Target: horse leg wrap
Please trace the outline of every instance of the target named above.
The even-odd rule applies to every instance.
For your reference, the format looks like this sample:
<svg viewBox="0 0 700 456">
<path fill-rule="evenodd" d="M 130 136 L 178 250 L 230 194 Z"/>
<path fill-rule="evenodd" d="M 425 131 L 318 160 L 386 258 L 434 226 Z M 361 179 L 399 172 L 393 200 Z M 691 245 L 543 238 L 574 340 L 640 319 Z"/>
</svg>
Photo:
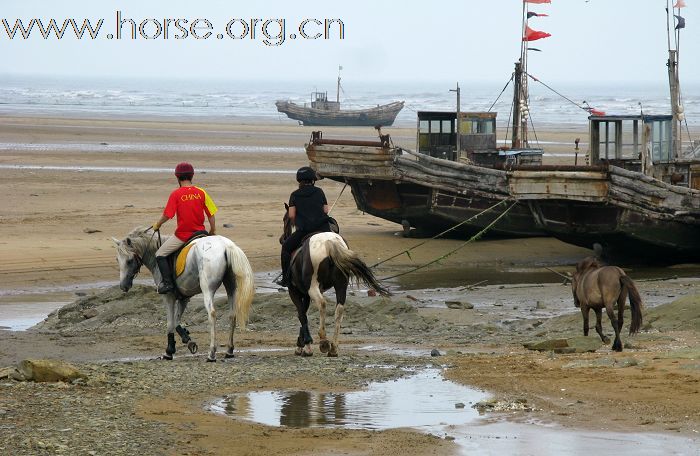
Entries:
<svg viewBox="0 0 700 456">
<path fill-rule="evenodd" d="M 167 337 L 168 341 L 166 352 L 167 355 L 171 356 L 176 352 L 175 339 L 174 334 L 172 333 L 168 333 Z"/>
<path fill-rule="evenodd" d="M 182 343 L 186 344 L 191 340 L 189 331 L 185 328 L 180 325 L 178 325 L 175 329 L 179 336 L 181 337 Z"/>
<path fill-rule="evenodd" d="M 304 325 L 303 327 L 302 325 L 302 335 L 304 340 L 304 344 L 311 344 L 313 343 L 313 339 L 311 335 L 309 330 L 308 325 Z"/>
</svg>

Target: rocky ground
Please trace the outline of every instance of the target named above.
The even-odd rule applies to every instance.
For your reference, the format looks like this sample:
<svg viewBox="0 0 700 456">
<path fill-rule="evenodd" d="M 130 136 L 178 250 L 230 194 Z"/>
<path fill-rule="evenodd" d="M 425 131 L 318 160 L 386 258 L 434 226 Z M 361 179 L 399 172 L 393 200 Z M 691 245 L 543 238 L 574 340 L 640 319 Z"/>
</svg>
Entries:
<svg viewBox="0 0 700 456">
<path fill-rule="evenodd" d="M 0 450 L 8 454 L 134 454 L 300 454 L 315 453 L 384 454 L 402 449 L 413 454 L 449 454 L 457 451 L 450 439 L 405 430 L 379 431 L 273 428 L 219 416 L 207 410 L 207 404 L 229 393 L 271 389 L 337 392 L 358 389 L 371 382 L 399 377 L 429 366 L 447 367 L 446 376 L 454 381 L 486 389 L 494 395 L 493 407 L 487 405 L 486 411 L 498 415 L 498 410 L 509 410 L 510 420 L 545 419 L 573 428 L 601 428 L 614 431 L 669 432 L 696 438 L 700 423 L 700 311 L 697 280 L 639 283 L 652 305 L 646 310 L 644 331 L 635 337 L 624 336 L 626 351 L 616 354 L 593 337 L 580 338 L 580 316 L 569 308 L 568 287 L 558 284 L 480 287 L 472 290 L 453 289 L 400 291 L 392 298 L 369 297 L 360 290 L 351 296 L 342 336 L 340 358 L 327 358 L 319 354 L 305 360 L 291 355 L 297 329 L 293 308 L 285 293 L 258 294 L 247 331 L 237 333 L 237 358 L 224 362 L 204 363 L 204 355 L 191 356 L 181 344 L 175 362 L 154 360 L 164 347 L 164 316 L 152 287 L 138 286 L 125 295 L 117 287 L 81 298 L 59 310 L 28 332 L 3 332 L 0 365 L 10 367 L 37 354 L 70 362 L 84 375 L 69 382 L 14 381 L 10 374 L 0 382 Z M 206 315 L 195 301 L 184 318 L 201 348 L 207 345 Z M 553 350 L 529 351 L 522 344 L 563 339 L 587 352 L 556 354 Z M 655 302 L 653 295 L 671 295 L 664 304 Z M 220 315 L 225 313 L 223 299 L 219 299 Z M 429 356 L 435 348 L 443 357 Z"/>
</svg>

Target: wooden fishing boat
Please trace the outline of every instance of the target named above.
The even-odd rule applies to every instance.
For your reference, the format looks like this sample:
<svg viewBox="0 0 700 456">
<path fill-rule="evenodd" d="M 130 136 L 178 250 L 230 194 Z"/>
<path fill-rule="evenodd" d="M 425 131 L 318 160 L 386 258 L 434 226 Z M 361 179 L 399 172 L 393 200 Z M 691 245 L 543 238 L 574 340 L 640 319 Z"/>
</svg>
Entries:
<svg viewBox="0 0 700 456">
<path fill-rule="evenodd" d="M 404 106 L 404 101 L 399 101 L 364 109 L 342 109 L 340 101 L 341 79 L 339 74 L 337 81 L 336 101 L 329 100 L 327 92 L 312 92 L 309 104 L 300 105 L 293 102 L 280 100 L 275 103 L 278 111 L 285 114 L 291 119 L 296 120 L 306 126 L 392 126 L 395 119 Z"/>
<path fill-rule="evenodd" d="M 380 142 L 362 142 L 324 139 L 321 133 L 315 133 L 306 150 L 312 165 L 321 175 L 349 184 L 359 210 L 402 224 L 404 228 L 417 227 L 429 232 L 437 232 L 461 223 L 458 231 L 469 236 L 487 227 L 505 208 L 505 203 L 473 219 L 469 219 L 500 202 L 515 201 L 516 205 L 491 229 L 490 234 L 505 236 L 551 235 L 569 243 L 588 248 L 600 247 L 605 257 L 668 262 L 700 259 L 700 148 L 696 141 L 684 146 L 680 136 L 683 113 L 679 91 L 677 49 L 670 49 L 668 63 L 672 108 L 671 115 L 609 115 L 599 112 L 589 117 L 589 148 L 586 166 L 546 166 L 541 163 L 541 150 L 528 148 L 527 134 L 527 95 L 522 60 L 516 65 L 512 148 L 496 148 L 494 113 L 419 112 L 416 152 L 392 145 L 389 136 L 380 136 Z"/>
<path fill-rule="evenodd" d="M 497 147 L 495 112 L 460 112 L 460 86 L 454 90 L 457 95 L 457 110 L 452 112 L 436 111 L 419 111 L 417 121 L 417 141 L 416 153 L 405 148 L 391 146 L 388 137 L 378 143 L 336 140 L 324 140 L 320 132 L 314 135 L 306 150 L 312 165 L 321 176 L 348 183 L 352 189 L 358 208 L 373 215 L 402 224 L 406 234 L 414 228 L 423 233 L 436 233 L 459 224 L 455 232 L 471 236 L 489 227 L 487 236 L 512 237 L 542 236 L 546 233 L 536 225 L 528 205 L 518 203 L 491 227 L 492 222 L 500 215 L 496 210 L 484 211 L 510 199 L 506 168 L 516 165 L 541 165 L 543 152 L 541 148 L 531 147 L 528 137 L 528 108 L 529 98 L 526 72 L 527 46 L 523 46 L 512 78 L 513 90 L 512 134 L 510 147 Z M 523 19 L 525 25 L 528 16 L 524 10 Z"/>
<path fill-rule="evenodd" d="M 341 109 L 339 102 L 328 101 L 326 93 L 314 92 L 310 106 L 297 104 L 290 101 L 276 101 L 277 111 L 284 113 L 291 119 L 296 120 L 306 126 L 392 126 L 395 119 L 404 106 L 404 102 L 395 102 L 366 109 L 348 110 Z"/>
</svg>

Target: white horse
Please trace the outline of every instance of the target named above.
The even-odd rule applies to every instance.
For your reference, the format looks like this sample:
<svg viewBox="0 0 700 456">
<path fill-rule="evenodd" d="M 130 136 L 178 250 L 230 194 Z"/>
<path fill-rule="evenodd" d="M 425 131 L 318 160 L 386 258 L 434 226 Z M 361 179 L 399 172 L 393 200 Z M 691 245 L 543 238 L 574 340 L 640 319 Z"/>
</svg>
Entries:
<svg viewBox="0 0 700 456">
<path fill-rule="evenodd" d="M 163 295 L 163 299 L 166 306 L 168 327 L 167 331 L 168 343 L 163 359 L 171 360 L 175 351 L 174 331 L 177 331 L 192 353 L 197 352 L 197 346 L 190 340 L 188 331 L 180 326 L 180 319 L 191 297 L 202 292 L 208 316 L 210 332 L 210 349 L 207 362 L 216 362 L 216 313 L 214 305 L 214 293 L 223 284 L 227 293 L 230 312 L 230 331 L 226 358 L 232 358 L 234 354 L 233 334 L 236 321 L 243 330 L 248 317 L 255 292 L 253 271 L 245 254 L 234 242 L 222 236 L 214 235 L 195 240 L 187 255 L 184 271 L 174 280 L 180 295 L 173 292 Z M 117 248 L 117 259 L 120 269 L 120 287 L 125 293 L 132 287 L 134 278 L 139 272 L 141 265 L 146 266 L 152 274 L 156 285 L 160 282 L 160 273 L 157 267 L 155 255 L 158 248 L 156 237 L 145 228 L 136 228 L 122 240 L 112 238 Z"/>
</svg>

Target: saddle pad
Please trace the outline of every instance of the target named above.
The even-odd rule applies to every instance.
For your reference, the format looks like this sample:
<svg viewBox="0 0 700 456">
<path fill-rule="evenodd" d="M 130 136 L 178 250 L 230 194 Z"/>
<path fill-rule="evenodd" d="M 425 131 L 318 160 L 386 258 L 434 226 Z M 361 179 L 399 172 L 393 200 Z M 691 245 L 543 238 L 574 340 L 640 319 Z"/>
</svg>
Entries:
<svg viewBox="0 0 700 456">
<path fill-rule="evenodd" d="M 175 267 L 175 276 L 178 277 L 183 273 L 185 268 L 187 256 L 192 246 L 193 248 L 194 243 L 190 243 L 181 250 L 177 257 Z"/>
</svg>

